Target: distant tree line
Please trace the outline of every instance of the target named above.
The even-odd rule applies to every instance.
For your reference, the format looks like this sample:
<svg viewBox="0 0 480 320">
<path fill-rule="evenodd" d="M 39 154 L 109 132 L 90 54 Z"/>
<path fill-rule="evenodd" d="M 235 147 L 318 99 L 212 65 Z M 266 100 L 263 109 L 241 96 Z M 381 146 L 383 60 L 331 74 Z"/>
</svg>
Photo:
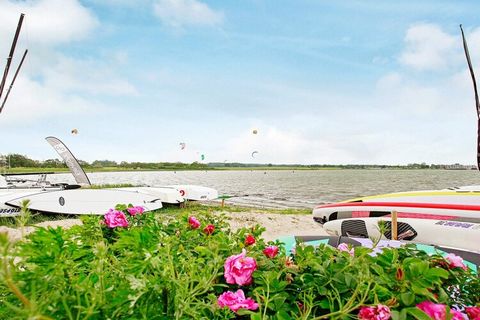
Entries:
<svg viewBox="0 0 480 320">
<path fill-rule="evenodd" d="M 111 160 L 96 160 L 91 163 L 81 160 L 77 160 L 84 169 L 93 168 L 111 168 L 134 169 L 159 170 L 190 169 L 188 170 L 197 169 L 207 169 L 209 165 L 196 162 L 190 163 L 191 164 L 176 162 L 172 163 L 170 162 L 160 162 L 156 163 L 150 162 L 129 162 L 123 161 L 119 163 Z M 31 159 L 26 156 L 18 154 L 10 154 L 5 156 L 3 165 L 13 168 L 17 168 L 21 167 L 26 168 L 67 168 L 66 164 L 61 160 L 57 159 L 48 159 L 44 161 L 35 160 Z"/>
<path fill-rule="evenodd" d="M 353 164 L 340 165 L 322 164 L 312 164 L 308 165 L 296 164 L 272 164 L 228 162 L 212 162 L 207 164 L 196 162 L 191 163 L 171 162 L 131 162 L 121 161 L 120 163 L 110 160 L 96 160 L 90 163 L 82 160 L 78 160 L 81 166 L 86 169 L 93 168 L 113 168 L 133 170 L 201 170 L 217 168 L 253 168 L 257 167 L 282 168 L 321 169 L 329 168 L 346 169 L 446 169 L 469 170 L 477 169 L 474 165 L 462 165 L 457 163 L 448 165 L 419 163 L 413 163 L 406 165 L 375 165 Z M 31 159 L 26 156 L 18 154 L 10 154 L 0 158 L 0 165 L 7 166 L 14 168 L 67 168 L 64 162 L 58 159 L 49 159 L 41 161 Z"/>
</svg>

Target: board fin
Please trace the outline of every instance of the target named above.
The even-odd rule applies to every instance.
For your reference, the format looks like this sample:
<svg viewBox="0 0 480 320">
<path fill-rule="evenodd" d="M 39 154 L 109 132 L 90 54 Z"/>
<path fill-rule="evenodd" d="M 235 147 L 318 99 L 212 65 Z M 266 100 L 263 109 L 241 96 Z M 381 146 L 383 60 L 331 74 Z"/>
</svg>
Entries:
<svg viewBox="0 0 480 320">
<path fill-rule="evenodd" d="M 50 136 L 45 138 L 47 141 L 55 150 L 65 162 L 68 167 L 73 175 L 76 182 L 80 185 L 91 185 L 88 177 L 82 168 L 77 160 L 70 151 L 65 145 L 62 141 L 55 137 Z"/>
</svg>

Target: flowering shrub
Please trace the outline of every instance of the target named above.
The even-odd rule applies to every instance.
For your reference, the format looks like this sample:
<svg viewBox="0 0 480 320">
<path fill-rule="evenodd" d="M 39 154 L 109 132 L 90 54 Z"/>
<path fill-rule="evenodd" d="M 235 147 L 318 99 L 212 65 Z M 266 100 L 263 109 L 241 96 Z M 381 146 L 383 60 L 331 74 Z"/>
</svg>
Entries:
<svg viewBox="0 0 480 320">
<path fill-rule="evenodd" d="M 215 230 L 215 226 L 211 224 L 207 225 L 203 230 L 203 232 L 208 235 L 214 234 L 213 233 Z"/>
<path fill-rule="evenodd" d="M 128 227 L 128 223 L 127 219 L 125 215 L 122 211 L 111 209 L 104 215 L 105 219 L 105 224 L 108 228 L 123 227 Z"/>
<path fill-rule="evenodd" d="M 245 241 L 245 245 L 248 246 L 255 244 L 256 241 L 254 236 L 253 236 L 249 234 L 249 235 L 246 236 Z"/>
<path fill-rule="evenodd" d="M 218 305 L 221 307 L 227 307 L 232 311 L 236 312 L 240 309 L 254 310 L 258 309 L 258 305 L 253 299 L 249 298 L 245 298 L 244 291 L 240 289 L 235 292 L 228 291 L 222 294 L 218 298 Z"/>
<path fill-rule="evenodd" d="M 198 219 L 192 216 L 191 216 L 188 218 L 188 222 L 191 228 L 194 229 L 198 229 L 201 225 L 201 224 L 198 220 Z"/>
<path fill-rule="evenodd" d="M 358 318 L 361 320 L 387 320 L 391 318 L 391 315 L 389 307 L 379 304 L 379 305 L 372 307 L 361 307 L 360 312 L 359 310 Z"/>
<path fill-rule="evenodd" d="M 454 257 L 430 256 L 414 247 L 386 248 L 371 257 L 371 249 L 361 247 L 347 248 L 348 252 L 323 244 L 316 247 L 298 243 L 293 256 L 287 256 L 284 246 L 279 241 L 266 243 L 261 236 L 263 230 L 260 226 L 231 231 L 223 217 L 212 212 L 219 208 L 192 207 L 171 212 L 145 213 L 127 206 L 118 206 L 103 217 L 82 217 L 84 224 L 67 230 L 59 228 L 38 229 L 23 241 L 12 243 L 0 233 L 0 249 L 2 260 L 0 267 L 0 319 L 278 319 L 410 319 L 455 319 L 460 316 L 478 320 L 480 299 L 480 279 L 469 269 L 463 268 Z M 256 242 L 250 245 L 246 240 L 250 234 Z"/>
<path fill-rule="evenodd" d="M 466 308 L 466 312 L 469 318 L 469 319 L 476 320 L 480 320 L 480 306 L 478 307 L 468 307 Z"/>
<path fill-rule="evenodd" d="M 279 248 L 276 246 L 267 246 L 263 251 L 264 255 L 271 259 L 275 258 L 279 252 Z"/>
</svg>

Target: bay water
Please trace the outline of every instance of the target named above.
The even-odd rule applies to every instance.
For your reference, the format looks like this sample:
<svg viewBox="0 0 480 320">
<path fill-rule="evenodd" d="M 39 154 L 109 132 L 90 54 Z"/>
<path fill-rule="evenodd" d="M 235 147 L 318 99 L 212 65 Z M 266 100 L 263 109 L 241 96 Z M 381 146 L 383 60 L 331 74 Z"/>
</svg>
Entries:
<svg viewBox="0 0 480 320">
<path fill-rule="evenodd" d="M 341 169 L 337 170 L 275 170 L 261 171 L 257 170 L 193 171 L 147 171 L 87 173 L 91 182 L 95 184 L 122 184 L 126 183 L 136 185 L 162 186 L 180 184 L 190 184 L 206 186 L 217 189 L 220 195 L 230 195 L 235 197 L 228 199 L 227 203 L 256 206 L 270 208 L 312 208 L 316 205 L 340 201 L 363 196 L 404 191 L 442 189 L 455 186 L 480 185 L 480 173 L 475 170 L 410 170 L 368 169 L 356 170 Z M 63 182 L 75 184 L 72 174 L 56 174 L 48 177 L 51 182 Z"/>
</svg>

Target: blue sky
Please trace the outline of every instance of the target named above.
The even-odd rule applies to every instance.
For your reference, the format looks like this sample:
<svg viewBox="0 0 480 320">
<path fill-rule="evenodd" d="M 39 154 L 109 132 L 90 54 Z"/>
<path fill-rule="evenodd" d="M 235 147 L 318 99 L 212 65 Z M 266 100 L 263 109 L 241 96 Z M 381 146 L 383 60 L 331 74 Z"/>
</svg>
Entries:
<svg viewBox="0 0 480 320">
<path fill-rule="evenodd" d="M 68 0 L 14 1 L 0 0 L 0 55 L 7 56 L 20 13 L 26 14 L 9 80 L 24 50 L 29 48 L 29 54 L 0 119 L 0 153 L 20 153 L 39 160 L 55 158 L 56 154 L 44 140 L 45 136 L 56 136 L 65 142 L 80 160 L 107 159 L 121 161 L 200 161 L 200 155 L 205 154 L 205 162 L 237 162 L 323 164 L 406 164 L 415 162 L 475 164 L 476 160 L 476 116 L 472 86 L 463 53 L 459 24 L 464 25 L 474 66 L 480 66 L 479 1 L 273 1 L 250 0 L 234 1 L 179 0 Z M 180 150 L 179 142 L 186 142 L 186 150 Z M 77 135 L 70 134 L 73 127 L 79 131 Z"/>
</svg>

